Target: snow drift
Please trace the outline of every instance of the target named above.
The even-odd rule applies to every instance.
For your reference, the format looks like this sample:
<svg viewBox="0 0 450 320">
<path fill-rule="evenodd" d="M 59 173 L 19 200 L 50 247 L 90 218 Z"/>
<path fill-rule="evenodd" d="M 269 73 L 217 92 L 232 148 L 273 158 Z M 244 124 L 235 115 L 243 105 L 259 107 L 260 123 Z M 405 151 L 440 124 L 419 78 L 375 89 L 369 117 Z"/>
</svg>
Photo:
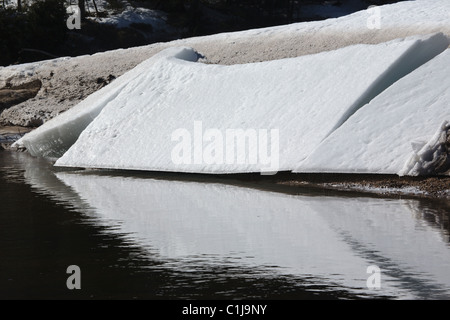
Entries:
<svg viewBox="0 0 450 320">
<path fill-rule="evenodd" d="M 321 143 L 307 159 L 300 163 L 295 172 L 378 173 L 409 175 L 420 175 L 445 173 L 449 168 L 448 125 L 442 123 L 446 120 L 450 120 L 450 96 L 448 76 L 450 72 L 450 50 L 447 50 L 394 84 L 350 117 L 344 124 Z"/>
<path fill-rule="evenodd" d="M 292 170 L 304 159 L 332 132 L 357 110 L 393 83 L 447 48 L 449 40 L 441 34 L 429 36 L 418 36 L 376 45 L 357 45 L 309 56 L 250 64 L 229 66 L 209 65 L 194 62 L 197 55 L 194 50 L 187 48 L 176 48 L 168 49 L 140 65 L 115 82 L 114 90 L 106 87 L 105 93 L 97 92 L 94 98 L 89 97 L 89 108 L 95 113 L 103 110 L 82 133 L 76 143 L 56 162 L 56 166 L 210 173 L 226 173 Z M 248 135 L 243 143 L 246 148 L 245 162 L 214 157 L 212 161 L 205 161 L 205 150 L 227 154 L 231 148 L 233 156 L 243 150 L 233 141 L 219 141 L 228 129 L 237 129 L 245 132 L 267 130 L 279 132 L 279 144 L 274 149 L 274 141 L 252 144 Z M 190 134 L 189 140 L 202 144 L 198 158 L 196 146 L 187 151 L 183 149 L 183 153 L 191 152 L 195 155 L 180 163 L 173 160 L 173 152 L 176 145 L 172 138 L 179 129 Z M 45 124 L 35 135 L 21 141 L 26 146 L 32 144 L 34 154 L 42 153 L 43 148 L 35 140 L 49 141 Z M 261 162 L 261 149 L 277 158 L 276 167 Z M 65 122 L 57 118 L 52 123 L 52 127 L 66 127 Z M 195 133 L 196 122 L 206 129 L 205 133 Z M 72 121 L 78 117 L 77 109 L 87 110 L 78 106 L 71 117 Z M 258 154 L 258 161 L 252 162 L 250 158 L 252 154 Z M 66 140 L 59 151 L 71 145 Z M 85 127 L 85 117 L 78 128 Z"/>
</svg>

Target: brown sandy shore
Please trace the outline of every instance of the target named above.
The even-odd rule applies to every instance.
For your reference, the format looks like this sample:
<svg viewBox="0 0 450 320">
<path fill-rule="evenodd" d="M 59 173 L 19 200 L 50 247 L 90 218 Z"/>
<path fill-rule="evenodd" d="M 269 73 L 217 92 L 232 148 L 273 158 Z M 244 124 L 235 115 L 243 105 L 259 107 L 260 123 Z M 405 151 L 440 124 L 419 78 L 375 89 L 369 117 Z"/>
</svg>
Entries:
<svg viewBox="0 0 450 320">
<path fill-rule="evenodd" d="M 28 127 L 10 126 L 0 126 L 0 135 L 3 136 L 10 134 L 23 134 L 31 131 L 33 128 Z"/>
<path fill-rule="evenodd" d="M 445 201 L 450 205 L 450 176 L 414 177 L 407 176 L 401 177 L 394 175 L 368 174 L 350 174 L 308 173 L 308 174 L 285 172 L 281 172 L 271 176 L 255 174 L 220 175 L 220 178 L 227 180 L 235 180 L 237 184 L 243 183 L 251 187 L 273 191 L 279 191 L 291 194 L 299 194 L 307 192 L 321 191 L 322 195 L 324 190 L 331 195 L 355 196 L 364 194 L 377 197 L 402 198 L 417 198 L 440 199 Z"/>
<path fill-rule="evenodd" d="M 394 175 L 378 175 L 356 174 L 312 174 L 307 176 L 300 174 L 291 180 L 277 181 L 277 184 L 292 186 L 308 186 L 350 192 L 358 192 L 376 194 L 385 197 L 397 197 L 402 196 L 434 198 L 446 199 L 450 201 L 450 176 L 420 177 L 401 177 Z"/>
</svg>

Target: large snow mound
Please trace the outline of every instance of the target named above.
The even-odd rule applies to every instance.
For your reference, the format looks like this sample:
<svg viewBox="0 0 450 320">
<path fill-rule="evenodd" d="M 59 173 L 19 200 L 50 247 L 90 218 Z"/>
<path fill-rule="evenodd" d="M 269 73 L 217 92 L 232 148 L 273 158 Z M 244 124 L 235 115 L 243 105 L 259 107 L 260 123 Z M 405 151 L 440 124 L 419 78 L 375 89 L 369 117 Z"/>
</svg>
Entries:
<svg viewBox="0 0 450 320">
<path fill-rule="evenodd" d="M 295 172 L 328 172 L 351 173 L 381 173 L 407 175 L 419 175 L 444 173 L 450 169 L 449 142 L 448 143 L 449 127 L 444 121 L 450 121 L 450 95 L 448 75 L 450 74 L 450 48 L 421 67 L 406 76 L 394 84 L 349 118 L 344 124 L 321 143 L 313 153 L 296 168 Z"/>
<path fill-rule="evenodd" d="M 56 166 L 209 173 L 268 172 L 292 170 L 316 148 L 322 140 L 345 122 L 347 118 L 393 83 L 447 48 L 449 40 L 441 34 L 427 36 L 418 36 L 376 45 L 357 45 L 309 56 L 258 63 L 228 66 L 208 65 L 193 62 L 197 56 L 194 50 L 186 48 L 168 49 L 134 69 L 131 73 L 117 80 L 114 87 L 96 93 L 94 98 L 89 97 L 89 108 L 95 113 L 102 111 L 82 133 L 76 143 L 56 162 Z M 46 149 L 48 138 L 54 142 L 55 136 L 48 136 L 45 124 L 35 137 L 42 140 Z M 41 150 L 41 143 L 24 139 L 24 145 L 31 144 L 35 154 Z M 57 118 L 51 125 L 67 129 L 66 124 Z M 80 128 L 85 125 L 87 117 L 83 114 Z M 189 61 L 183 60 L 187 56 Z"/>
</svg>

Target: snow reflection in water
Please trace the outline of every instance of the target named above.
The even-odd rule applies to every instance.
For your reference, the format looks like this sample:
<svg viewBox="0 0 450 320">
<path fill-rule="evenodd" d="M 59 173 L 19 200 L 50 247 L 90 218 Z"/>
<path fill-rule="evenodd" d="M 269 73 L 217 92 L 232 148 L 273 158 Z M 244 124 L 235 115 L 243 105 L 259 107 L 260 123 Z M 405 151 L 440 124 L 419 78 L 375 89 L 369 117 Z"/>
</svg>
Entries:
<svg viewBox="0 0 450 320">
<path fill-rule="evenodd" d="M 39 190 L 96 218 L 97 223 L 114 227 L 110 231 L 125 234 L 138 245 L 158 254 L 161 261 L 171 261 L 165 266 L 187 272 L 220 265 L 239 266 L 246 270 L 258 268 L 272 275 L 287 276 L 313 280 L 312 285 L 345 290 L 358 295 L 378 295 L 402 298 L 450 298 L 450 251 L 448 230 L 443 227 L 445 221 L 429 221 L 441 217 L 417 200 L 385 199 L 366 197 L 337 197 L 314 194 L 290 195 L 224 184 L 155 179 L 144 175 L 131 176 L 68 172 L 60 172 L 52 176 L 30 166 L 25 173 L 26 181 Z M 370 290 L 366 288 L 367 268 L 370 264 L 381 267 L 381 290 Z"/>
</svg>

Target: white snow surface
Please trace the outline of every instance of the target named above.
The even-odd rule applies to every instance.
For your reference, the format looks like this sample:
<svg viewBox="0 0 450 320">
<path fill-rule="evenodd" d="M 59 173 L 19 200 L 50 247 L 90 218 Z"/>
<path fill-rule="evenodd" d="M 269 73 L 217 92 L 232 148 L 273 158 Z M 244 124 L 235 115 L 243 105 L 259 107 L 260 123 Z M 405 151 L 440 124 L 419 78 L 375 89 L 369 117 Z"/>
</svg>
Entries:
<svg viewBox="0 0 450 320">
<path fill-rule="evenodd" d="M 209 65 L 194 62 L 198 56 L 193 49 L 185 48 L 168 49 L 138 66 L 113 84 L 115 89 L 105 87 L 104 94 L 101 90 L 87 99 L 91 112 L 88 118 L 104 109 L 82 133 L 76 143 L 56 162 L 56 166 L 209 173 L 223 173 L 277 171 L 291 170 L 314 150 L 320 142 L 359 108 L 397 80 L 447 48 L 449 40 L 441 34 L 431 36 L 419 36 L 377 45 L 357 45 L 309 56 L 250 64 L 229 66 Z M 227 129 L 268 130 L 268 141 L 257 137 L 256 143 L 250 143 L 244 152 L 245 162 L 224 157 L 230 150 L 239 156 L 240 149 L 237 143 L 228 139 Z M 190 134 L 190 144 L 180 152 L 184 154 L 189 150 L 188 162 L 176 163 L 173 154 L 177 145 L 173 135 L 180 129 Z M 208 146 L 224 154 L 210 161 L 206 160 Z M 44 141 L 54 140 L 54 136 L 48 136 L 44 125 L 38 138 Z M 68 128 L 58 117 L 53 123 L 53 129 Z M 274 147 L 274 134 L 270 130 L 279 130 L 279 146 Z M 195 122 L 201 122 L 200 141 L 195 128 Z M 271 157 L 270 164 L 262 160 L 261 153 Z M 208 129 L 212 129 L 220 133 L 208 138 Z M 258 154 L 258 161 L 252 162 L 250 154 Z M 82 115 L 81 127 L 86 125 L 86 116 Z M 32 149 L 41 144 L 32 142 Z"/>
<path fill-rule="evenodd" d="M 141 64 L 141 68 L 134 68 L 109 85 L 92 94 L 75 107 L 53 119 L 24 137 L 15 144 L 19 146 L 25 146 L 32 155 L 52 158 L 56 158 L 64 154 L 68 147 L 74 143 L 80 134 L 93 119 L 95 119 L 102 109 L 109 103 L 113 101 L 122 91 L 126 87 L 128 83 L 142 75 L 142 71 L 150 67 L 160 59 L 159 55 L 151 58 Z M 181 50 L 176 54 L 172 58 L 179 58 L 196 60 L 197 56 L 193 51 L 189 52 L 185 50 Z"/>
<path fill-rule="evenodd" d="M 397 82 L 355 113 L 339 128 L 318 146 L 314 152 L 296 168 L 295 172 L 328 172 L 351 173 L 382 173 L 406 175 L 424 175 L 438 173 L 445 173 L 445 168 L 450 169 L 447 137 L 448 125 L 442 122 L 450 119 L 450 83 L 448 77 L 450 73 L 450 48 Z"/>
</svg>

